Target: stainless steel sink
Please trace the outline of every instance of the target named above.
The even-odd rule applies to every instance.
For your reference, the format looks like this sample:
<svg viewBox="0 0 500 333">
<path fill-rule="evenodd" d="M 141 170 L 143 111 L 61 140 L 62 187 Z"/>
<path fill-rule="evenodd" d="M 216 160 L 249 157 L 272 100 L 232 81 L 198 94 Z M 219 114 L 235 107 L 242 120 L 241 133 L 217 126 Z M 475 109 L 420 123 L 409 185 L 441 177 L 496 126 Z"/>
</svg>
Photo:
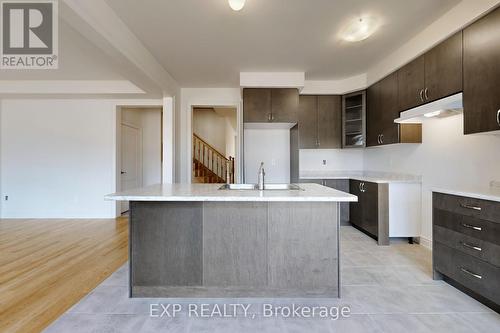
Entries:
<svg viewBox="0 0 500 333">
<path fill-rule="evenodd" d="M 224 184 L 218 189 L 221 190 L 258 190 L 258 185 L 256 184 Z M 264 186 L 264 190 L 302 190 L 298 185 L 294 184 L 265 184 Z"/>
</svg>

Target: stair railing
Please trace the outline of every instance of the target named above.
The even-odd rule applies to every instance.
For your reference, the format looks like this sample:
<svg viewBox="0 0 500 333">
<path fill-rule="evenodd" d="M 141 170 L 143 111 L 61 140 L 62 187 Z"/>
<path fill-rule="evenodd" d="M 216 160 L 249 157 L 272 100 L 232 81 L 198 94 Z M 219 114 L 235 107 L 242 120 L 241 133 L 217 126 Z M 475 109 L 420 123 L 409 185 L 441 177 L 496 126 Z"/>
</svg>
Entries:
<svg viewBox="0 0 500 333">
<path fill-rule="evenodd" d="M 193 158 L 199 162 L 223 181 L 227 183 L 234 183 L 235 176 L 234 167 L 235 161 L 234 157 L 227 158 L 216 149 L 198 136 L 193 133 Z"/>
</svg>

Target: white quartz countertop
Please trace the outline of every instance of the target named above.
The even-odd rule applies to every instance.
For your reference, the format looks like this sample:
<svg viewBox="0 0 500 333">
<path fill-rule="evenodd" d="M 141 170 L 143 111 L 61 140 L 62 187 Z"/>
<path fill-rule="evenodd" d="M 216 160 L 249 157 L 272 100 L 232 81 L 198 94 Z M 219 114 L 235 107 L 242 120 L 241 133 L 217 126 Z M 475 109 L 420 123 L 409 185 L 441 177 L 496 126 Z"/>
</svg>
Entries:
<svg viewBox="0 0 500 333">
<path fill-rule="evenodd" d="M 405 174 L 383 172 L 365 171 L 302 171 L 299 176 L 301 180 L 314 179 L 352 179 L 376 183 L 421 183 L 422 180 L 421 176 Z"/>
<path fill-rule="evenodd" d="M 110 194 L 105 196 L 105 200 L 122 201 L 237 201 L 264 202 L 348 202 L 357 201 L 357 197 L 350 194 L 316 184 L 310 184 L 304 183 L 299 185 L 302 190 L 267 190 L 263 191 L 253 190 L 218 190 L 224 184 L 161 184 Z"/>
<path fill-rule="evenodd" d="M 492 187 L 484 189 L 465 189 L 467 188 L 459 189 L 434 187 L 430 189 L 435 192 L 466 197 L 492 201 L 500 202 L 500 188 L 496 187 Z"/>
</svg>

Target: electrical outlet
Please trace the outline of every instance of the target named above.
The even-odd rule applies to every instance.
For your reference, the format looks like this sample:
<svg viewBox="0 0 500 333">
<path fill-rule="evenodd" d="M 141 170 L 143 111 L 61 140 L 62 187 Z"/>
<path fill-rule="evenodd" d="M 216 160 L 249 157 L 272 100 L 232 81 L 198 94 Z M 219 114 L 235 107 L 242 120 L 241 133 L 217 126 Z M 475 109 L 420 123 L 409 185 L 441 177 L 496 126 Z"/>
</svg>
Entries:
<svg viewBox="0 0 500 333">
<path fill-rule="evenodd" d="M 4 198 L 6 202 L 7 201 L 8 201 L 9 198 L 7 194 Z"/>
<path fill-rule="evenodd" d="M 327 164 L 327 160 L 323 160 L 323 165 L 326 166 Z"/>
</svg>

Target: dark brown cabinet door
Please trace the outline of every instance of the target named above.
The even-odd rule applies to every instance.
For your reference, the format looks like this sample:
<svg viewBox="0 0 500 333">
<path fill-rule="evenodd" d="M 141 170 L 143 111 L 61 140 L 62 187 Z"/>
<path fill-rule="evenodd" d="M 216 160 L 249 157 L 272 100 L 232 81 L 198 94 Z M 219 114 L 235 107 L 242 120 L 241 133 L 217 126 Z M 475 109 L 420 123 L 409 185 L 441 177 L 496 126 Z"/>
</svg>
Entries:
<svg viewBox="0 0 500 333">
<path fill-rule="evenodd" d="M 363 208 L 362 209 L 363 229 L 372 235 L 378 238 L 378 186 L 376 183 L 366 182 L 362 182 L 362 204 Z"/>
<path fill-rule="evenodd" d="M 367 146 L 376 146 L 395 143 L 399 143 L 399 125 L 394 123 L 394 119 L 399 118 L 398 97 L 398 78 L 397 73 L 393 73 L 368 88 L 367 95 Z"/>
<path fill-rule="evenodd" d="M 425 86 L 425 73 L 424 56 L 421 56 L 398 70 L 398 92 L 399 108 L 401 112 L 411 108 L 415 107 L 424 103 L 423 94 Z"/>
<path fill-rule="evenodd" d="M 366 124 L 366 143 L 367 147 L 375 146 L 379 145 L 379 136 L 382 132 L 382 122 L 383 120 L 380 113 L 380 87 L 379 83 L 375 83 L 367 89 L 367 93 Z"/>
<path fill-rule="evenodd" d="M 296 123 L 298 119 L 299 94 L 298 89 L 292 88 L 271 89 L 271 112 L 272 116 L 271 121 L 275 122 L 286 123 Z"/>
<path fill-rule="evenodd" d="M 398 97 L 398 74 L 396 72 L 391 74 L 379 82 L 379 116 L 382 120 L 380 126 L 381 128 L 380 145 L 399 143 L 399 125 L 393 122 L 395 119 L 399 118 Z"/>
<path fill-rule="evenodd" d="M 464 130 L 465 134 L 469 134 L 496 130 L 500 130 L 499 118 L 500 104 L 500 8 L 495 10 L 470 26 L 464 29 L 463 34 L 463 70 L 464 88 L 463 92 L 464 114 Z"/>
<path fill-rule="evenodd" d="M 243 91 L 243 108 L 244 122 L 250 123 L 253 122 L 261 123 L 262 122 L 267 122 L 271 120 L 271 89 L 253 88 L 245 88 Z"/>
<path fill-rule="evenodd" d="M 462 91 L 462 32 L 459 32 L 446 40 L 432 49 L 424 55 L 425 63 L 425 83 L 424 98 L 426 102 L 434 101 L 439 99 Z"/>
<path fill-rule="evenodd" d="M 298 123 L 299 131 L 299 147 L 302 149 L 313 149 L 317 148 L 318 144 L 318 115 L 317 96 L 307 95 L 301 95 L 299 98 L 299 119 Z"/>
<path fill-rule="evenodd" d="M 350 202 L 349 215 L 350 222 L 358 227 L 362 228 L 363 221 L 362 200 L 361 186 L 361 182 L 356 180 L 350 180 L 349 187 L 349 192 L 354 195 L 358 196 L 358 202 Z"/>
<path fill-rule="evenodd" d="M 341 105 L 341 96 L 317 96 L 318 114 L 318 148 L 330 149 L 337 148 L 341 148 L 342 145 L 341 140 L 342 135 L 341 130 L 342 112 Z"/>
</svg>

